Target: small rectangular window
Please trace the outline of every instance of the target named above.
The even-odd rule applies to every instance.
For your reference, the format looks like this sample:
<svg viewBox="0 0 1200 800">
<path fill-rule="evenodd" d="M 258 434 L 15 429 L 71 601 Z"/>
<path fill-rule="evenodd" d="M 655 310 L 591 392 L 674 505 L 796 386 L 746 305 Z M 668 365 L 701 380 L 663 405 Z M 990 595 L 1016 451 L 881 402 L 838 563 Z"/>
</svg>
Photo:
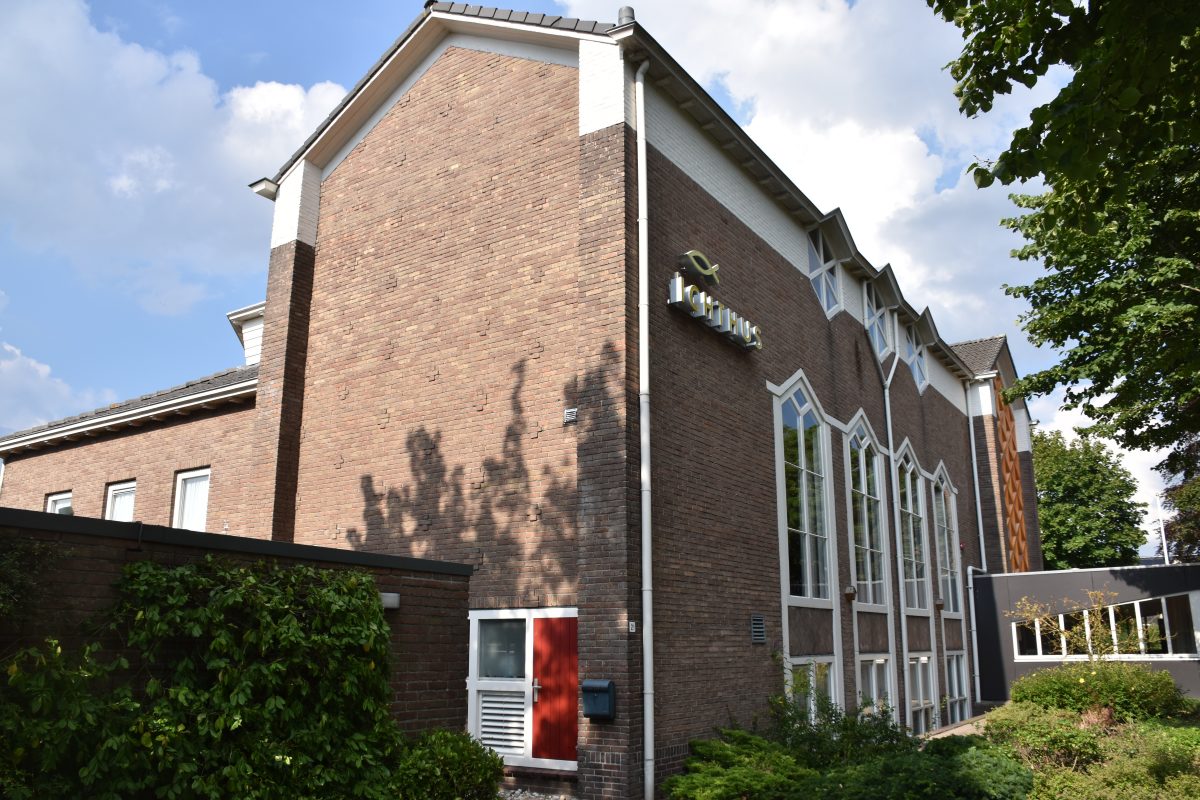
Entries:
<svg viewBox="0 0 1200 800">
<path fill-rule="evenodd" d="M 211 469 L 206 468 L 179 473 L 176 477 L 175 500 L 172 527 L 196 531 L 206 531 L 206 526 L 210 476 Z"/>
<path fill-rule="evenodd" d="M 1037 629 L 1036 621 L 1027 621 L 1025 622 L 1015 623 L 1017 656 L 1039 656 Z"/>
<path fill-rule="evenodd" d="M 68 515 L 73 514 L 72 497 L 72 493 L 69 491 L 47 495 L 45 511 L 49 513 Z"/>
<path fill-rule="evenodd" d="M 106 492 L 105 519 L 128 522 L 134 520 L 134 511 L 136 488 L 136 481 L 129 481 L 109 485 Z"/>
</svg>

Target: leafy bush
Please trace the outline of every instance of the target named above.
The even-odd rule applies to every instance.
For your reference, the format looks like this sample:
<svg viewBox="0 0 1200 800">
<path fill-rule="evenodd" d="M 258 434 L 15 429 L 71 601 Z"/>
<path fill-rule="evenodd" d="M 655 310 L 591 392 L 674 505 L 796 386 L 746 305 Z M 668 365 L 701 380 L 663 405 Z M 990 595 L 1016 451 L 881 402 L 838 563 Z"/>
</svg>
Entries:
<svg viewBox="0 0 1200 800">
<path fill-rule="evenodd" d="M 950 798 L 954 800 L 1024 800 L 1033 787 L 1033 775 L 1029 770 L 977 737 L 953 737 L 949 739 L 933 740 L 923 750 L 891 757 L 878 757 L 862 763 L 834 769 L 827 774 L 818 797 L 828 800 L 909 800 L 913 798 Z"/>
<path fill-rule="evenodd" d="M 0 722 L 5 732 L 0 750 L 0 795 L 12 798 L 86 796 L 103 800 L 133 797 L 195 798 L 360 797 L 493 798 L 499 779 L 494 753 L 451 733 L 407 743 L 389 714 L 388 655 L 390 636 L 371 577 L 350 571 L 229 565 L 211 559 L 174 568 L 141 561 L 127 565 L 109 624 L 127 656 L 103 662 L 94 644 L 72 659 L 55 644 L 21 653 L 6 665 L 8 683 L 0 688 Z"/>
<path fill-rule="evenodd" d="M 503 777 L 503 760 L 493 751 L 485 747 L 465 733 L 446 731 L 434 731 L 422 735 L 407 750 L 399 760 L 392 783 L 403 800 L 495 800 L 498 786 Z"/>
<path fill-rule="evenodd" d="M 1004 747 L 1025 763 L 1035 768 L 1048 767 L 1077 767 L 1101 759 L 1100 735 L 1097 729 L 1081 727 L 1078 713 L 1059 709 L 1048 709 L 1029 703 L 1012 702 L 989 713 L 986 718 L 986 733 L 989 740 Z"/>
<path fill-rule="evenodd" d="M 0 620 L 16 617 L 31 605 L 37 596 L 38 578 L 47 565 L 58 555 L 54 547 L 44 542 L 6 537 L 4 546 L 0 551 Z"/>
<path fill-rule="evenodd" d="M 929 741 L 923 749 L 884 715 L 878 717 L 846 715 L 828 707 L 810 718 L 805 709 L 780 699 L 773 740 L 737 730 L 722 730 L 718 739 L 694 742 L 686 773 L 669 779 L 662 787 L 667 796 L 676 800 L 904 800 L 933 797 L 963 800 L 1022 800 L 1034 785 L 1030 771 L 979 737 L 954 737 Z M 862 744 L 859 750 L 847 745 L 848 740 Z"/>
<path fill-rule="evenodd" d="M 1168 672 L 1154 671 L 1143 665 L 1112 661 L 1093 661 L 1069 663 L 1036 672 L 1018 679 L 1011 688 L 1012 701 L 1032 703 L 1045 708 L 1057 708 L 1081 712 L 1090 708 L 1103 707 L 1111 708 L 1117 720 L 1124 721 L 1171 715 L 1185 708 L 1182 694 Z"/>
<path fill-rule="evenodd" d="M 880 757 L 913 753 L 919 748 L 919 741 L 905 732 L 893 719 L 889 708 L 873 709 L 868 713 L 846 713 L 826 697 L 817 696 L 815 713 L 810 711 L 807 700 L 802 693 L 797 699 L 778 697 L 772 701 L 772 738 L 782 744 L 797 757 L 802 765 L 815 768 L 824 768 L 832 764 L 857 763 Z"/>
<path fill-rule="evenodd" d="M 721 730 L 719 739 L 699 740 L 691 742 L 692 755 L 687 761 L 685 773 L 668 778 L 662 786 L 663 794 L 677 800 L 740 800 L 745 797 L 760 800 L 792 800 L 811 796 L 820 775 L 814 770 L 800 765 L 794 753 L 778 743 L 740 730 Z"/>
</svg>

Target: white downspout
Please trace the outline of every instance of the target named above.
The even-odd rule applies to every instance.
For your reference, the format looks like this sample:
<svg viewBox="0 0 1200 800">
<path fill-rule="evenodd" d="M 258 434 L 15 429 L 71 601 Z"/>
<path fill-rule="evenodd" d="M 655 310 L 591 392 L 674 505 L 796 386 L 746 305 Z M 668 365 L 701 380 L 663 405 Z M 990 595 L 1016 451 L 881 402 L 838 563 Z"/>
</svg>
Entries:
<svg viewBox="0 0 1200 800">
<path fill-rule="evenodd" d="M 969 564 L 967 569 L 968 575 L 968 598 L 970 606 L 972 657 L 972 667 L 975 696 L 975 703 L 981 703 L 981 686 L 980 671 L 978 667 L 978 644 L 975 603 L 973 587 L 974 572 L 978 569 Z M 971 708 L 972 714 L 975 708 Z"/>
<path fill-rule="evenodd" d="M 638 227 L 638 341 L 641 543 L 642 617 L 644 800 L 654 800 L 655 778 L 654 679 L 651 493 L 650 383 L 649 334 L 649 248 L 644 77 L 650 63 L 647 59 L 638 68 L 635 75 L 635 113 L 636 135 Z"/>
<path fill-rule="evenodd" d="M 972 473 L 978 536 L 979 540 L 981 565 L 980 571 L 988 573 L 985 540 L 983 527 L 978 473 L 979 471 L 975 441 L 975 426 L 974 383 L 967 384 L 967 406 L 970 428 L 970 447 L 972 466 Z"/>
<path fill-rule="evenodd" d="M 903 568 L 903 551 L 900 521 L 899 488 L 898 467 L 896 461 L 890 400 L 890 389 L 900 358 L 898 352 L 893 357 L 893 362 L 883 386 L 883 393 L 890 475 L 890 484 L 892 491 L 893 524 L 895 547 L 894 562 L 897 566 L 898 588 L 898 596 L 900 600 L 901 646 L 899 672 L 907 686 L 908 672 L 908 646 L 906 604 L 905 599 L 905 578 Z"/>
</svg>

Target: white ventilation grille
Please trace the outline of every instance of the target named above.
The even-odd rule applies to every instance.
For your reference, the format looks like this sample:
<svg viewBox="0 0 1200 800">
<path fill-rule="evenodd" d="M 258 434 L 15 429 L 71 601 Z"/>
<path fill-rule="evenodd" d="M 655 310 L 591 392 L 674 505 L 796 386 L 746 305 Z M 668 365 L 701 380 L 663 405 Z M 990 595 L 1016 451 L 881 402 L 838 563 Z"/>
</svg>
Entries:
<svg viewBox="0 0 1200 800">
<path fill-rule="evenodd" d="M 480 728 L 479 737 L 481 742 L 502 754 L 520 755 L 524 753 L 524 726 L 525 696 L 524 692 L 506 692 L 482 691 L 479 694 L 480 710 Z"/>
<path fill-rule="evenodd" d="M 766 638 L 765 619 L 763 615 L 756 615 L 751 616 L 751 641 L 754 643 L 766 643 Z"/>
</svg>

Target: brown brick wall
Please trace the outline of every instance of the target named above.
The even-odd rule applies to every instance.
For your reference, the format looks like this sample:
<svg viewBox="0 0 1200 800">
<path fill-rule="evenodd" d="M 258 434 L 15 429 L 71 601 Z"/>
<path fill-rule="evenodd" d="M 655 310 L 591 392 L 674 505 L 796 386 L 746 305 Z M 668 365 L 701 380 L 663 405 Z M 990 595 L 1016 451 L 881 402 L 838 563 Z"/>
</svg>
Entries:
<svg viewBox="0 0 1200 800">
<path fill-rule="evenodd" d="M 478 568 L 471 592 L 476 607 L 567 606 L 576 604 L 575 447 L 578 430 L 561 422 L 577 373 L 579 144 L 575 69 L 450 47 L 322 183 L 301 431 L 295 541 L 472 563 Z"/>
<path fill-rule="evenodd" d="M 254 527 L 266 510 L 261 499 L 245 490 L 247 485 L 257 480 L 256 458 L 248 444 L 256 411 L 253 404 L 226 407 L 144 427 L 125 430 L 32 453 L 7 456 L 0 502 L 2 506 L 42 511 L 47 494 L 71 490 L 74 515 L 103 518 L 106 488 L 111 483 L 136 479 L 135 518 L 148 524 L 171 525 L 176 472 L 195 468 L 211 467 L 207 521 L 208 531 L 240 534 Z"/>
<path fill-rule="evenodd" d="M 399 593 L 401 608 L 384 612 L 391 627 L 391 682 L 394 693 L 392 709 L 402 727 L 415 731 L 439 727 L 460 729 L 465 725 L 468 639 L 468 576 L 427 572 L 416 568 L 362 567 L 322 560 L 320 554 L 270 557 L 237 551 L 247 539 L 223 536 L 224 557 L 245 561 L 273 560 L 283 564 L 304 563 L 335 569 L 357 568 L 371 573 L 380 592 Z M 140 544 L 136 537 L 137 525 L 41 515 L 50 518 L 45 523 L 13 522 L 14 512 L 0 510 L 0 546 L 15 539 L 32 539 L 53 544 L 57 556 L 40 585 L 36 612 L 21 619 L 19 625 L 0 626 L 0 653 L 20 644 L 34 644 L 49 636 L 59 638 L 68 648 L 96 638 L 88 624 L 117 598 L 113 586 L 127 562 L 146 560 L 172 565 L 194 562 L 210 551 L 203 544 L 204 537 L 146 527 Z M 183 544 L 170 541 L 171 537 L 198 540 Z"/>
</svg>

